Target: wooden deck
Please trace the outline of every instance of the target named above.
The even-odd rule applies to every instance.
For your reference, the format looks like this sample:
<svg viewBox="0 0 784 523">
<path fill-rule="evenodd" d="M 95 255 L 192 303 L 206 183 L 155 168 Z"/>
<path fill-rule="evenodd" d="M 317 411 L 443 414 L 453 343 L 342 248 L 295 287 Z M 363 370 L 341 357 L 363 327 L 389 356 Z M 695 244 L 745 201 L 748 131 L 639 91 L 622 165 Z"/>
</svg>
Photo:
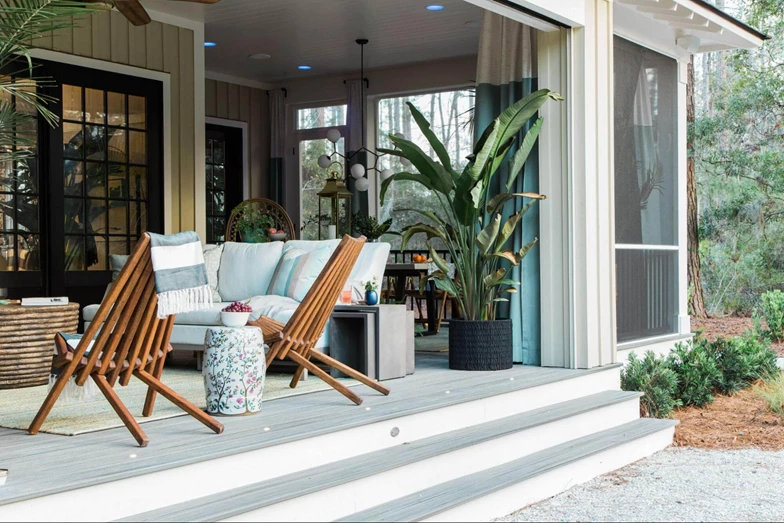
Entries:
<svg viewBox="0 0 784 523">
<path fill-rule="evenodd" d="M 11 470 L 7 484 L 0 488 L 0 506 L 7 504 L 197 463 L 383 421 L 579 377 L 596 371 L 572 370 L 517 366 L 508 371 L 489 373 L 473 373 L 448 371 L 446 356 L 441 354 L 418 354 L 416 374 L 403 379 L 384 382 L 393 390 L 388 398 L 363 387 L 360 392 L 366 402 L 358 408 L 334 390 L 285 398 L 266 403 L 261 414 L 254 416 L 222 419 L 226 426 L 225 434 L 215 435 L 188 416 L 147 423 L 144 427 L 150 438 L 149 448 L 138 448 L 124 428 L 71 437 L 45 434 L 30 436 L 22 431 L 0 429 L 0 467 Z"/>
</svg>

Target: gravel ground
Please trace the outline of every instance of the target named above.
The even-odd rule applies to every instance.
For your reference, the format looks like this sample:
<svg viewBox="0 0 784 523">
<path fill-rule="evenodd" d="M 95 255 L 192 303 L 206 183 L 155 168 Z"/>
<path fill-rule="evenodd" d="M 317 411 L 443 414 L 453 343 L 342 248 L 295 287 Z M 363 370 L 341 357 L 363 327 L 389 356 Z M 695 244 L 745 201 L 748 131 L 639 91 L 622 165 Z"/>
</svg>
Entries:
<svg viewBox="0 0 784 523">
<path fill-rule="evenodd" d="M 571 489 L 552 498 L 530 506 L 497 521 L 757 521 L 781 521 L 784 516 L 784 451 L 770 452 L 752 449 L 730 451 L 704 450 L 689 448 L 670 448 L 649 458 Z"/>
</svg>

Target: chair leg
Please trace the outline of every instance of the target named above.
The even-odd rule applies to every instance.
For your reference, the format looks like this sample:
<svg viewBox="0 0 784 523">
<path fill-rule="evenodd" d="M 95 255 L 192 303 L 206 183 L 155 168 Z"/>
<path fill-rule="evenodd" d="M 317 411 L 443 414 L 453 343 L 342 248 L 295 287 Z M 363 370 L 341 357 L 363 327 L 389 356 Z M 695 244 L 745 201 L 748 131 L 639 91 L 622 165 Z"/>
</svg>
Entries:
<svg viewBox="0 0 784 523">
<path fill-rule="evenodd" d="M 62 371 L 46 398 L 28 429 L 28 433 L 32 435 L 37 434 L 45 421 L 70 378 L 73 376 L 73 371 L 69 372 L 66 366 Z"/>
<path fill-rule="evenodd" d="M 91 377 L 122 421 L 126 427 L 131 433 L 140 447 L 147 447 L 149 440 L 145 433 L 111 386 L 104 375 L 91 374 Z"/>
<path fill-rule="evenodd" d="M 385 395 L 390 395 L 390 390 L 379 383 L 358 371 L 324 354 L 314 350 L 311 350 L 309 355 L 323 363 L 330 366 L 339 371 L 357 380 L 371 388 Z"/>
<path fill-rule="evenodd" d="M 191 403 L 183 398 L 152 375 L 142 370 L 137 370 L 133 374 L 143 382 L 203 424 L 219 435 L 223 432 L 224 426 Z"/>
<path fill-rule="evenodd" d="M 449 299 L 449 294 L 444 293 L 440 310 L 436 325 L 436 332 L 440 332 L 441 325 L 444 317 L 447 302 Z"/>
<path fill-rule="evenodd" d="M 148 387 L 148 389 L 143 410 L 143 417 L 148 417 L 152 416 L 157 396 L 157 392 L 152 387 Z M 163 354 L 157 361 L 153 376 L 159 381 L 160 381 L 162 374 L 167 353 L 165 350 Z"/>
<path fill-rule="evenodd" d="M 292 360 L 308 370 L 357 405 L 361 405 L 363 401 L 361 398 L 321 369 L 306 358 L 294 351 L 290 351 L 287 356 Z"/>
<path fill-rule="evenodd" d="M 299 365 L 290 383 L 290 388 L 295 389 L 298 384 L 306 370 L 304 366 Z M 310 360 L 309 354 L 306 358 Z"/>
</svg>

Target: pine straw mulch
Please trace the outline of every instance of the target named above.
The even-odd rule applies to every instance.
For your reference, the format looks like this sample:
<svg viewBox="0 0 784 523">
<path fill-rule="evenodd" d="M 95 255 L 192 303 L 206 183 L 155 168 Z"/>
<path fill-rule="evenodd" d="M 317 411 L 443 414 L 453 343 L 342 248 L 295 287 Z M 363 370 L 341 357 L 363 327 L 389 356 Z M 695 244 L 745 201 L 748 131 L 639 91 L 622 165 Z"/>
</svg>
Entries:
<svg viewBox="0 0 784 523">
<path fill-rule="evenodd" d="M 753 320 L 748 317 L 731 317 L 709 318 L 703 320 L 691 317 L 691 330 L 696 333 L 702 331 L 704 337 L 713 342 L 718 337 L 726 338 L 739 336 L 752 329 L 753 329 Z M 784 357 L 784 343 L 780 342 L 772 344 L 771 348 L 776 351 L 779 357 Z"/>
<path fill-rule="evenodd" d="M 681 422 L 676 428 L 674 446 L 688 446 L 706 449 L 728 449 L 759 448 L 765 450 L 784 450 L 784 419 L 770 411 L 765 402 L 755 394 L 755 386 L 731 396 L 717 396 L 713 404 L 703 408 L 691 407 L 676 410 L 673 417 Z"/>
</svg>

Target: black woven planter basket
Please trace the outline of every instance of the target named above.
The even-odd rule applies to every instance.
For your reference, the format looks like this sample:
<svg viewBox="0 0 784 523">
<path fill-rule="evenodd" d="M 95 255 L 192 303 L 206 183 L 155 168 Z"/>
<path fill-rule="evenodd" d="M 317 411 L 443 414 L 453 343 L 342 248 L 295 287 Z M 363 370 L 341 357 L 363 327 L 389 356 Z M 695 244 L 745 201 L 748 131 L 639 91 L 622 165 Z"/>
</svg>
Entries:
<svg viewBox="0 0 784 523">
<path fill-rule="evenodd" d="M 451 319 L 449 326 L 449 367 L 453 370 L 486 371 L 504 370 L 513 367 L 512 320 L 476 321 L 455 320 Z"/>
</svg>

